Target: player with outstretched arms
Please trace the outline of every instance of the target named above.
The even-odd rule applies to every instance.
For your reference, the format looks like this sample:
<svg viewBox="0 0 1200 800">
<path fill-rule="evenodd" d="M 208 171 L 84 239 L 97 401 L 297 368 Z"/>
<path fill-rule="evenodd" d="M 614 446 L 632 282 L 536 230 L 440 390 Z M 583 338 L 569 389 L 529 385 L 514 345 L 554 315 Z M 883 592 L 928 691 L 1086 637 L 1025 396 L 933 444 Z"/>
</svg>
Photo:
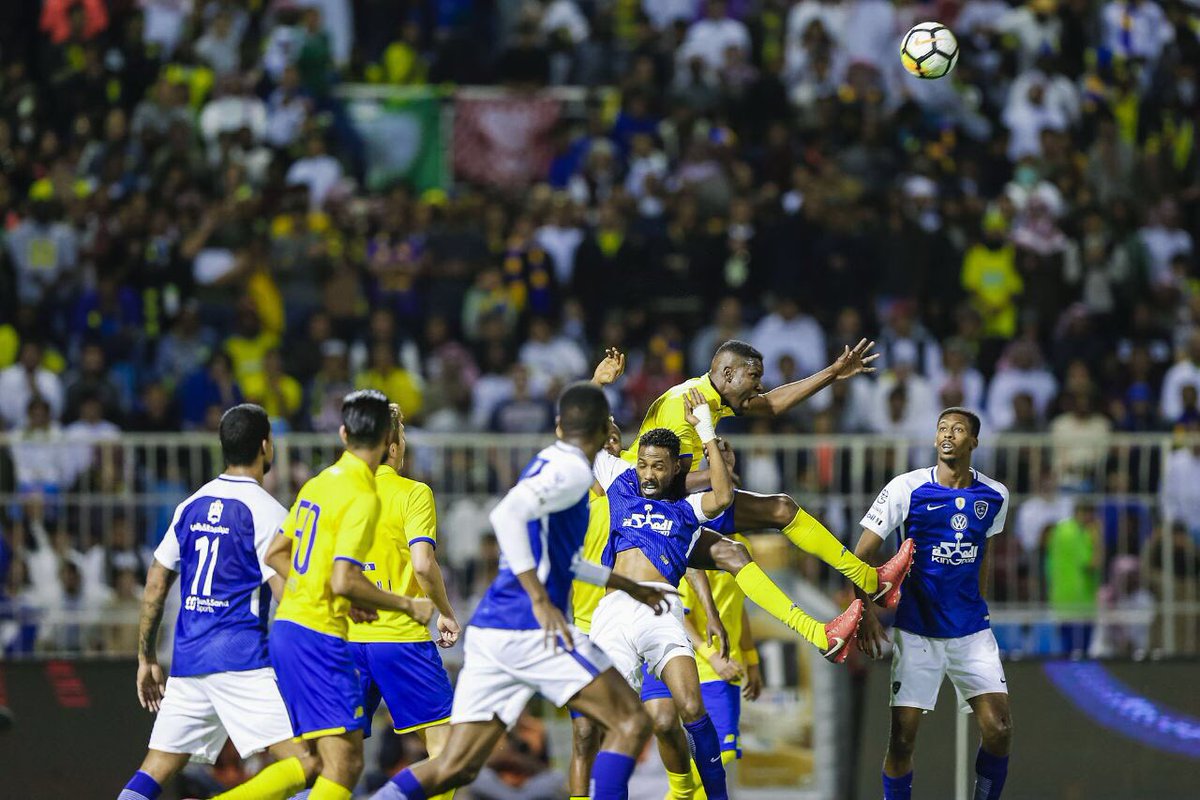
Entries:
<svg viewBox="0 0 1200 800">
<path fill-rule="evenodd" d="M 268 656 L 268 615 L 272 591 L 277 592 L 282 581 L 264 561 L 268 545 L 288 512 L 261 486 L 275 456 L 268 416 L 260 406 L 245 404 L 226 410 L 218 426 L 225 471 L 178 506 L 148 573 L 139 627 L 137 688 L 140 704 L 157 715 L 144 762 L 118 796 L 119 800 L 156 800 L 163 788 L 190 760 L 213 764 L 229 737 L 243 758 L 265 749 L 278 760 L 246 783 L 219 796 L 222 800 L 283 799 L 302 789 L 316 774 L 318 763 L 303 743 L 293 741 L 291 725 Z M 170 679 L 165 681 L 157 659 L 156 641 L 167 593 L 178 576 L 183 600 L 177 623 Z"/>
<path fill-rule="evenodd" d="M 374 540 L 363 567 L 365 576 L 381 588 L 411 597 L 428 597 L 439 610 L 436 645 L 427 626 L 405 613 L 381 611 L 374 620 L 352 621 L 348 637 L 362 683 L 367 723 L 365 735 L 370 736 L 370 722 L 381 700 L 386 702 L 396 733 L 417 732 L 432 757 L 444 748 L 454 692 L 437 647 L 451 647 L 458 640 L 460 631 L 436 557 L 437 520 L 432 490 L 426 485 L 401 475 L 406 447 L 402 410 L 392 403 L 392 427 L 383 463 L 376 470 L 376 488 L 382 505 Z M 448 800 L 452 792 L 440 797 Z"/>
<path fill-rule="evenodd" d="M 465 633 L 464 661 L 455 692 L 448 743 L 440 755 L 401 771 L 374 795 L 375 800 L 420 800 L 472 782 L 507 728 L 516 723 L 528 700 L 537 692 L 554 704 L 581 712 L 605 729 L 605 739 L 593 766 L 590 797 L 600 800 L 625 799 L 636 759 L 651 734 L 650 723 L 637 697 L 602 652 L 568 624 L 565 617 L 573 578 L 625 592 L 652 615 L 664 611 L 666 591 L 640 585 L 579 557 L 588 522 L 588 494 L 593 481 L 593 461 L 609 435 L 610 407 L 601 389 L 589 383 L 575 383 L 563 391 L 558 403 L 557 442 L 538 453 L 490 516 L 502 554 L 499 573 L 479 605 Z"/>
<path fill-rule="evenodd" d="M 307 482 L 301 489 L 292 508 L 268 550 L 266 561 L 285 581 L 285 590 L 270 633 L 270 654 L 295 737 L 314 741 L 322 765 L 309 800 L 349 800 L 363 766 L 363 731 L 367 724 L 362 687 L 347 638 L 351 605 L 370 611 L 406 613 L 423 625 L 432 617 L 433 604 L 427 599 L 408 597 L 385 591 L 364 576 L 363 567 L 373 541 L 380 510 L 375 474 L 381 463 L 392 431 L 392 414 L 387 397 L 374 389 L 349 393 L 343 400 L 340 437 L 346 449 L 338 461 Z"/>
<path fill-rule="evenodd" d="M 639 438 L 636 467 L 606 453 L 599 453 L 594 470 L 609 499 L 611 535 L 604 559 L 616 572 L 649 587 L 673 591 L 689 567 L 714 568 L 712 552 L 722 546 L 737 554 L 729 570 L 741 587 L 769 612 L 823 650 L 829 659 L 844 657 L 846 643 L 856 630 L 863 603 L 857 599 L 843 615 L 825 626 L 802 612 L 749 557 L 745 547 L 707 528 L 719 528 L 730 509 L 734 493 L 732 478 L 715 436 L 710 408 L 699 391 L 692 389 L 685 399 L 685 418 L 703 444 L 710 463 L 711 491 L 684 496 L 680 490 L 682 471 L 679 436 L 664 428 L 649 430 Z M 690 780 L 690 751 L 709 799 L 722 800 L 727 797 L 720 742 L 715 728 L 703 705 L 692 645 L 682 622 L 682 608 L 673 597 L 670 615 L 649 616 L 622 596 L 611 592 L 598 605 L 592 619 L 592 640 L 608 654 L 616 668 L 635 688 L 640 688 L 643 665 L 669 687 L 684 729 L 675 739 L 660 736 L 665 765 L 674 782 Z M 722 654 L 728 656 L 727 640 L 714 608 L 709 605 L 706 637 L 716 633 L 722 639 Z"/>
<path fill-rule="evenodd" d="M 980 417 L 965 408 L 948 408 L 938 418 L 935 441 L 937 465 L 900 475 L 886 485 L 862 520 L 863 532 L 856 549 L 860 557 L 870 560 L 893 530 L 916 544 L 913 567 L 897 610 L 893 640 L 890 737 L 882 775 L 885 800 L 910 800 L 913 780 L 913 754 L 921 715 L 933 710 L 942 680 L 949 675 L 960 703 L 975 713 L 982 740 L 976 759 L 975 800 L 999 800 L 1007 774 L 1012 726 L 1006 681 L 996 640 L 990 626 L 985 597 L 991 539 L 1003 531 L 1010 501 L 1007 487 L 971 468 L 972 453 L 978 446 Z M 859 629 L 859 646 L 868 656 L 879 658 L 884 635 L 875 614 L 868 612 Z"/>
</svg>

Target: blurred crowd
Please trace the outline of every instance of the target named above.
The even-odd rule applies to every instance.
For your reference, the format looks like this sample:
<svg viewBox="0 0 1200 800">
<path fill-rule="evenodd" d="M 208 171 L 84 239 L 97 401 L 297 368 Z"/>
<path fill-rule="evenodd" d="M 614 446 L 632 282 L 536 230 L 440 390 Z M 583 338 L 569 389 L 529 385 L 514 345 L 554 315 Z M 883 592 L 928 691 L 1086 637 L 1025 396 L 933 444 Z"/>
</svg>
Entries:
<svg viewBox="0 0 1200 800">
<path fill-rule="evenodd" d="M 985 430 L 1049 435 L 1057 485 L 1084 491 L 1112 489 L 1104 453 L 1086 443 L 1110 431 L 1200 430 L 1200 279 L 1194 235 L 1200 231 L 1200 7 L 1192 0 L 946 0 L 934 3 L 840 0 L 50 0 L 0 4 L 0 429 L 14 438 L 1 490 L 47 497 L 120 466 L 94 454 L 126 432 L 212 431 L 221 409 L 244 399 L 264 404 L 279 431 L 336 431 L 340 398 L 353 387 L 376 386 L 402 405 L 409 424 L 430 431 L 544 432 L 551 427 L 556 390 L 587 374 L 605 346 L 629 353 L 628 375 L 611 389 L 618 420 L 629 426 L 663 389 L 704 370 L 722 340 L 743 337 L 765 352 L 767 386 L 806 376 L 863 335 L 878 340 L 880 375 L 841 383 L 801 409 L 774 421 L 727 420 L 728 431 L 928 435 L 937 407 L 964 404 L 982 412 Z M 585 86 L 587 99 L 557 127 L 553 160 L 525 186 L 364 189 L 368 154 L 337 91 L 345 83 L 458 85 L 502 84 L 522 94 L 557 85 Z M 924 82 L 903 73 L 896 52 L 904 30 L 932 18 L 956 31 L 963 55 L 949 78 Z M 1137 491 L 1161 493 L 1176 518 L 1200 519 L 1200 454 L 1183 447 Z M 98 565 L 73 558 L 81 585 L 93 569 L 117 597 L 125 580 L 114 544 Z M 147 490 L 183 489 L 214 466 L 211 452 Z M 57 542 L 49 524 L 44 550 L 86 549 L 83 540 Z M 0 511 L 0 527 L 18 528 L 28 509 Z M 759 482 L 792 472 L 759 458 Z M 145 546 L 141 519 L 129 522 L 130 537 Z M 79 445 L 62 459 L 60 441 Z"/>
</svg>

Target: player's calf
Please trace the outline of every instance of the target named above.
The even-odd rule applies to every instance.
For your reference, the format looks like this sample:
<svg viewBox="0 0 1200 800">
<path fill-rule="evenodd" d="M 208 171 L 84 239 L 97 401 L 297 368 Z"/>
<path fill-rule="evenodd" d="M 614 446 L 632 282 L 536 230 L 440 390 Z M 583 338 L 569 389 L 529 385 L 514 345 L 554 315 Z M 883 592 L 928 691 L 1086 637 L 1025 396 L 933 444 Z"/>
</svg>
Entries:
<svg viewBox="0 0 1200 800">
<path fill-rule="evenodd" d="M 603 729 L 585 716 L 572 716 L 572 753 L 568 781 L 571 798 L 587 798 L 589 793 L 590 775 L 595 758 L 599 750 L 603 734 Z"/>
</svg>

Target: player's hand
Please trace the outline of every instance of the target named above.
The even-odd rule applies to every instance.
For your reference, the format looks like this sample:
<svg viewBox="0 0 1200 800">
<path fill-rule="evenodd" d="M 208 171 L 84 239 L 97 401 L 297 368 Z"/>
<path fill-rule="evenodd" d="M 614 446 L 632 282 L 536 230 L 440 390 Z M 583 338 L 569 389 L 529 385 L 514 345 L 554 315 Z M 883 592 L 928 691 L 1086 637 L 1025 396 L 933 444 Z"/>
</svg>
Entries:
<svg viewBox="0 0 1200 800">
<path fill-rule="evenodd" d="M 436 609 L 432 601 L 428 598 L 409 598 L 410 602 L 410 609 L 407 613 L 422 625 L 427 625 L 431 620 Z"/>
<path fill-rule="evenodd" d="M 710 664 L 721 679 L 726 682 L 733 683 L 741 680 L 744 674 L 741 666 L 734 660 L 724 656 L 717 652 L 713 652 L 708 658 Z"/>
<path fill-rule="evenodd" d="M 760 665 L 756 664 L 751 664 L 746 666 L 745 671 L 746 676 L 742 688 L 742 694 L 744 699 L 748 701 L 754 701 L 758 699 L 761 694 L 763 686 L 763 682 Z"/>
<path fill-rule="evenodd" d="M 864 612 L 858 628 L 857 639 L 858 647 L 864 654 L 873 659 L 878 659 L 882 654 L 886 636 L 884 629 L 873 610 L 867 608 Z"/>
<path fill-rule="evenodd" d="M 379 618 L 377 611 L 374 610 L 352 605 L 349 611 L 349 617 L 352 622 L 357 623 L 371 623 L 377 621 Z"/>
<path fill-rule="evenodd" d="M 622 589 L 636 600 L 651 608 L 657 616 L 670 611 L 670 603 L 668 596 L 679 594 L 675 591 L 664 588 L 637 584 Z"/>
<path fill-rule="evenodd" d="M 544 633 L 544 647 L 557 651 L 560 646 L 569 651 L 574 651 L 574 643 L 570 627 L 561 611 L 550 602 L 548 598 L 532 602 L 532 610 Z"/>
<path fill-rule="evenodd" d="M 868 374 L 876 372 L 876 368 L 870 364 L 880 357 L 878 353 L 867 355 L 876 343 L 863 338 L 852 349 L 848 346 L 844 346 L 843 352 L 833 363 L 830 368 L 834 375 L 836 380 L 843 380 L 862 373 Z"/>
<path fill-rule="evenodd" d="M 606 348 L 604 359 L 596 366 L 591 382 L 601 386 L 609 385 L 617 380 L 625 371 L 626 356 L 616 348 Z"/>
<path fill-rule="evenodd" d="M 161 666 L 156 662 L 140 661 L 137 673 L 137 690 L 139 702 L 146 710 L 156 713 L 160 710 L 161 702 L 165 692 L 165 678 Z"/>
<path fill-rule="evenodd" d="M 724 438 L 717 437 L 717 444 L 724 462 L 730 475 L 734 474 L 736 463 L 736 455 L 731 445 Z"/>
<path fill-rule="evenodd" d="M 445 648 L 450 648 L 457 642 L 461 634 L 461 627 L 457 620 L 453 617 L 448 617 L 444 615 L 440 615 L 437 624 L 437 629 L 439 634 L 437 641 L 438 646 Z"/>
<path fill-rule="evenodd" d="M 722 658 L 728 659 L 730 654 L 730 644 L 727 632 L 720 620 L 714 617 L 708 619 L 706 626 L 706 641 L 710 646 L 714 647 Z"/>
<path fill-rule="evenodd" d="M 699 407 L 703 406 L 707 407 L 707 403 L 704 398 L 698 390 L 693 388 L 684 396 L 685 416 L 685 420 L 690 426 L 694 427 L 700 424 L 700 420 L 695 412 Z"/>
</svg>

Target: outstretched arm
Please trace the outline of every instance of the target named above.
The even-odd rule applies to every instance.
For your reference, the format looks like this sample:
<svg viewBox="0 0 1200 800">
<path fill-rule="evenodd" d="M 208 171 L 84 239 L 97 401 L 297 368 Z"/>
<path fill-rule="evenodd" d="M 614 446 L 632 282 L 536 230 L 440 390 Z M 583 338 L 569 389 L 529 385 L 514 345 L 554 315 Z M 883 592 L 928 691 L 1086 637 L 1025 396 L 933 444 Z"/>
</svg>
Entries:
<svg viewBox="0 0 1200 800">
<path fill-rule="evenodd" d="M 714 640 L 719 643 L 719 652 L 722 657 L 727 659 L 729 655 L 729 641 L 728 634 L 721 620 L 712 595 L 711 587 L 706 573 L 702 570 L 688 568 L 685 574 L 685 578 L 691 586 L 699 604 L 707 617 L 706 631 L 704 632 L 705 642 L 709 647 L 714 647 Z"/>
<path fill-rule="evenodd" d="M 137 688 L 139 702 L 147 711 L 158 712 L 165 689 L 165 678 L 157 659 L 157 635 L 161 622 L 167 595 L 178 574 L 156 560 L 149 569 L 143 597 L 139 622 Z"/>
<path fill-rule="evenodd" d="M 843 380 L 861 373 L 873 373 L 877 369 L 871 365 L 880 354 L 868 354 L 876 342 L 863 339 L 852 349 L 846 345 L 841 355 L 828 367 L 804 379 L 777 387 L 752 399 L 749 404 L 750 414 L 777 415 L 787 411 L 838 380 Z"/>
<path fill-rule="evenodd" d="M 686 422 L 693 427 L 704 447 L 709 464 L 708 472 L 711 491 L 704 494 L 701 499 L 701 508 L 706 517 L 711 520 L 731 506 L 734 498 L 734 488 L 730 470 L 715 434 L 711 411 L 705 400 L 698 390 L 692 388 L 684 398 Z"/>
<path fill-rule="evenodd" d="M 363 575 L 361 564 L 344 559 L 335 559 L 330 577 L 330 588 L 335 594 L 347 598 L 358 607 L 375 610 L 391 610 L 408 614 L 422 624 L 426 624 L 432 616 L 433 603 L 425 598 L 412 598 L 388 592 L 378 587 Z"/>
<path fill-rule="evenodd" d="M 615 382 L 624 372 L 626 359 L 625 355 L 616 348 L 606 348 L 604 359 L 596 367 L 592 378 L 592 382 L 602 387 Z"/>
</svg>

